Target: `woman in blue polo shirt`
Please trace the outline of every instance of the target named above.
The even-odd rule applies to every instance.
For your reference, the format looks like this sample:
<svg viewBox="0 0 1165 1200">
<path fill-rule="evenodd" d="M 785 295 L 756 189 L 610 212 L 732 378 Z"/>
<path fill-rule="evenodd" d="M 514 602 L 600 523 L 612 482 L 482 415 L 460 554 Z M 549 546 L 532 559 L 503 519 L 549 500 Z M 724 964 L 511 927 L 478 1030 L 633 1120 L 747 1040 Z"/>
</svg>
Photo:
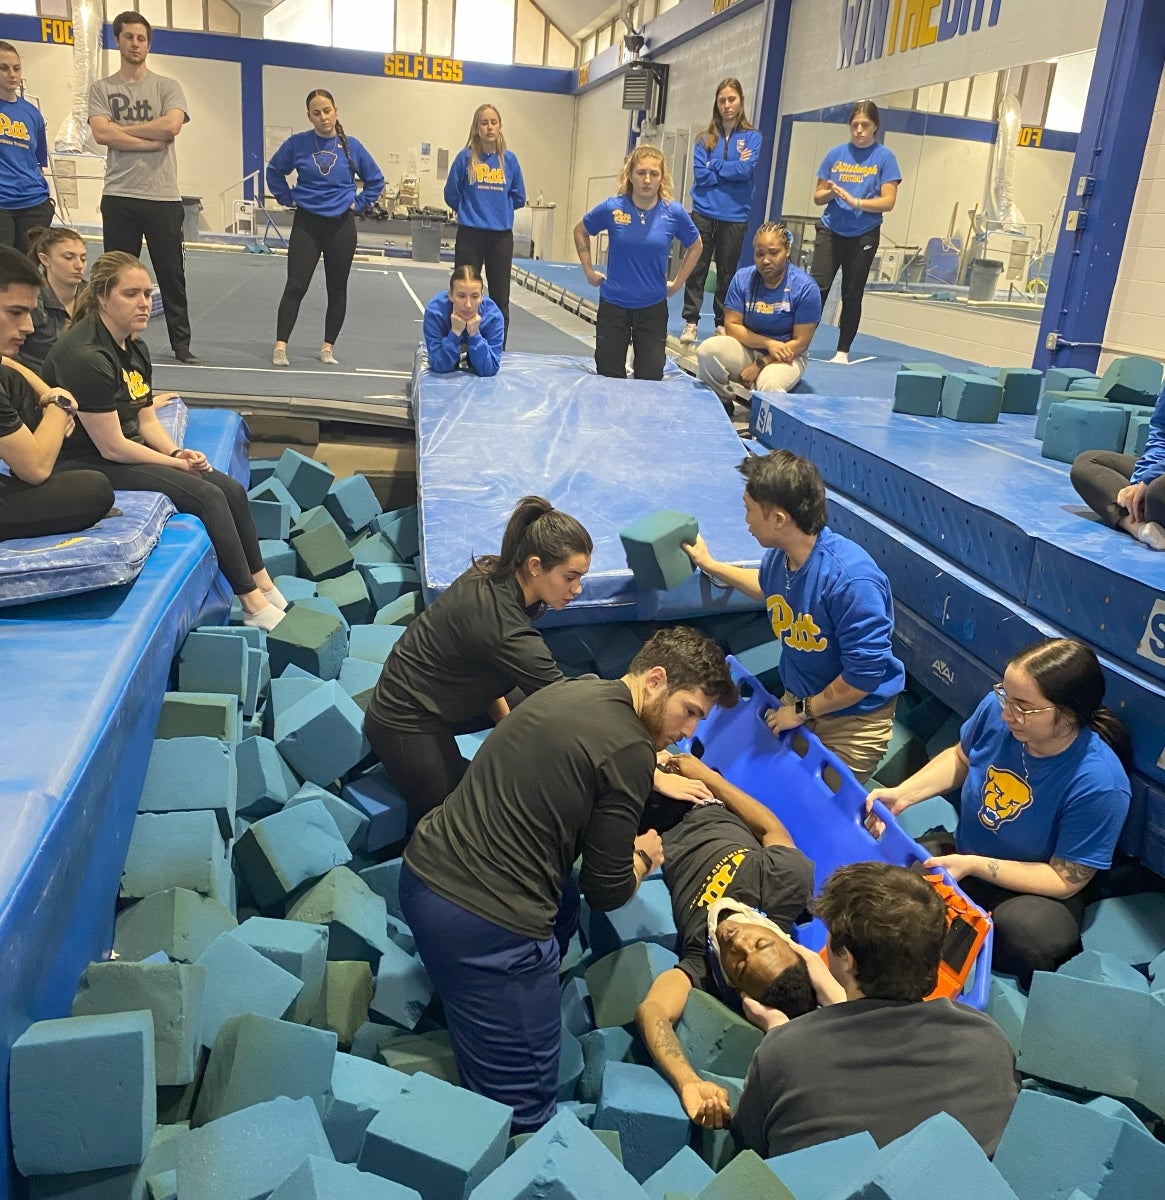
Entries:
<svg viewBox="0 0 1165 1200">
<path fill-rule="evenodd" d="M 811 276 L 788 261 L 792 238 L 783 222 L 767 222 L 758 229 L 753 241 L 754 265 L 736 272 L 727 291 L 724 314 L 725 334 L 706 339 L 698 349 L 698 377 L 717 392 L 730 414 L 734 403 L 732 384 L 768 392 L 789 392 L 805 373 L 809 346 L 821 317 L 820 291 Z"/>
<path fill-rule="evenodd" d="M 37 226 L 49 226 L 53 220 L 54 208 L 44 171 L 48 166 L 46 126 L 40 111 L 21 96 L 22 78 L 21 60 L 14 46 L 0 40 L 0 245 L 10 245 L 23 254 L 28 251 L 27 232 Z"/>
<path fill-rule="evenodd" d="M 1109 866 L 1129 808 L 1131 744 L 1127 729 L 1103 703 L 1105 678 L 1093 650 L 1073 639 L 1048 639 L 1012 657 L 999 684 L 988 694 L 963 726 L 958 744 L 941 753 L 898 787 L 871 791 L 867 807 L 877 798 L 894 814 L 924 799 L 961 787 L 961 811 L 956 833 L 923 840 L 938 857 L 928 861 L 945 867 L 975 902 L 993 913 L 995 929 L 993 968 L 1017 976 L 1026 989 L 1035 970 L 1051 971 L 1079 951 L 1085 885 Z"/>
<path fill-rule="evenodd" d="M 866 100 L 855 105 L 849 117 L 850 140 L 829 150 L 820 164 L 813 203 L 826 209 L 817 226 L 811 273 L 819 287 L 823 306 L 839 267 L 842 273 L 842 303 L 837 351 L 831 362 L 846 364 L 860 323 L 864 290 L 879 243 L 883 215 L 893 210 L 901 174 L 895 155 L 876 140 L 880 125 L 880 113 L 874 101 Z"/>
<path fill-rule="evenodd" d="M 626 378 L 626 356 L 629 345 L 634 347 L 634 376 L 638 379 L 661 380 L 665 362 L 668 313 L 667 299 L 681 289 L 700 256 L 702 242 L 695 224 L 681 205 L 673 201 L 671 183 L 664 156 L 658 148 L 642 144 L 629 155 L 620 174 L 618 193 L 592 208 L 574 228 L 574 243 L 588 283 L 601 290 L 596 323 L 595 365 L 600 376 Z M 607 272 L 596 271 L 591 262 L 591 237 L 605 230 L 609 234 Z M 668 258 L 673 237 L 686 248 L 674 279 L 667 279 Z"/>
<path fill-rule="evenodd" d="M 454 372 L 464 361 L 469 369 L 480 376 L 495 376 L 499 371 L 504 335 L 504 319 L 498 306 L 483 293 L 484 286 L 481 274 L 477 267 L 467 263 L 455 267 L 452 273 L 449 289 L 435 297 L 426 308 L 423 321 L 423 334 L 431 370 L 438 373 Z"/>
</svg>

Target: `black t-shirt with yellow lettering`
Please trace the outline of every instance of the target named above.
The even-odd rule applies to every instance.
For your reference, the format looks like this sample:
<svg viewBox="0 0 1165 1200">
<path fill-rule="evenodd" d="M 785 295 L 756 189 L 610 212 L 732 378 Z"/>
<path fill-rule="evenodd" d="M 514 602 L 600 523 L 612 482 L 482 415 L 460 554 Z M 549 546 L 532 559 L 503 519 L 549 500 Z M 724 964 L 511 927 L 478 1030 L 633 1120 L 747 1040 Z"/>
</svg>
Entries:
<svg viewBox="0 0 1165 1200">
<path fill-rule="evenodd" d="M 142 340 L 130 337 L 122 349 L 99 317 L 87 316 L 61 335 L 45 360 L 43 376 L 50 385 L 65 388 L 75 396 L 80 413 L 116 413 L 126 440 L 143 442 L 139 424 L 139 410 L 152 405 L 152 366 L 148 348 Z M 85 430 L 82 422 L 78 421 L 66 451 L 68 459 L 101 460 L 100 452 Z"/>
</svg>

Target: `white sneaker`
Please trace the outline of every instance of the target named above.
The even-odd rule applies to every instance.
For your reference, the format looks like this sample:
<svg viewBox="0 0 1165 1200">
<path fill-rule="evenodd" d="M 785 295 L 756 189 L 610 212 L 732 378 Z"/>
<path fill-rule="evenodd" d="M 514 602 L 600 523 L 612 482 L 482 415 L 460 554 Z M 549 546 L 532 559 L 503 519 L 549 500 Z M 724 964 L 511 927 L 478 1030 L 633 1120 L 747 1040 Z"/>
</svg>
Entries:
<svg viewBox="0 0 1165 1200">
<path fill-rule="evenodd" d="M 332 349 L 321 349 L 319 356 L 319 360 L 323 363 L 329 365 L 339 365 L 338 361 L 334 356 Z"/>
<path fill-rule="evenodd" d="M 680 344 L 687 345 L 695 344 L 697 340 L 697 323 L 687 322 L 679 338 Z"/>
<path fill-rule="evenodd" d="M 848 352 L 839 350 L 835 354 L 829 361 L 831 364 L 844 365 L 849 365 L 850 361 Z"/>
<path fill-rule="evenodd" d="M 257 612 L 245 614 L 243 618 L 242 625 L 250 627 L 258 627 L 270 631 L 274 629 L 284 618 L 286 614 L 273 605 L 267 604 Z"/>
<path fill-rule="evenodd" d="M 282 347 L 276 347 L 273 351 L 272 362 L 274 366 L 285 367 L 289 365 L 289 362 L 286 348 Z"/>
</svg>

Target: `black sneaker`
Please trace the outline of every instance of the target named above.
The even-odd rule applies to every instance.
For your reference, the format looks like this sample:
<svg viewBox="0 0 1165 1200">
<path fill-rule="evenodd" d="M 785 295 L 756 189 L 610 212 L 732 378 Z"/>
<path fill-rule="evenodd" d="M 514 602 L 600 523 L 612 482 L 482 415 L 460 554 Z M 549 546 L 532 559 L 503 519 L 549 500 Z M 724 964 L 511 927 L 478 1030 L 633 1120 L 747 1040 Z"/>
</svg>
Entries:
<svg viewBox="0 0 1165 1200">
<path fill-rule="evenodd" d="M 181 363 L 188 365 L 202 365 L 202 360 L 197 357 L 188 347 L 182 347 L 174 350 L 175 358 Z"/>
</svg>

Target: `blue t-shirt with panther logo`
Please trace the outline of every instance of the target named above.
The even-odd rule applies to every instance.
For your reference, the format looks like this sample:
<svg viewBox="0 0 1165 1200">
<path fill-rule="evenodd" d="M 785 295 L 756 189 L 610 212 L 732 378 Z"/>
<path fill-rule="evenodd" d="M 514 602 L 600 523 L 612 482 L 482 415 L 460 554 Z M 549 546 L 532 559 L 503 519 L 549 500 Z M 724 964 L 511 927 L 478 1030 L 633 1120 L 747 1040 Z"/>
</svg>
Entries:
<svg viewBox="0 0 1165 1200">
<path fill-rule="evenodd" d="M 756 267 L 743 268 L 735 273 L 728 289 L 724 303 L 725 309 L 742 314 L 745 328 L 762 336 L 785 342 L 792 340 L 795 325 L 820 323 L 822 313 L 821 294 L 819 288 L 807 272 L 790 263 L 787 267 L 784 280 L 775 288 L 767 288 Z"/>
<path fill-rule="evenodd" d="M 1048 862 L 1054 856 L 1095 869 L 1108 869 L 1129 808 L 1130 782 L 1114 752 L 1093 729 L 1083 729 L 1068 748 L 1054 756 L 1040 757 L 1025 752 L 1004 723 L 1000 704 L 990 692 L 961 729 L 960 743 L 971 767 L 961 791 L 961 814 L 955 838 L 958 852 L 1023 862 Z"/>
<path fill-rule="evenodd" d="M 629 310 L 648 307 L 666 300 L 668 281 L 668 258 L 673 238 L 678 238 L 685 249 L 691 246 L 700 235 L 690 216 L 679 203 L 660 199 L 649 209 L 638 209 L 628 195 L 619 195 L 601 202 L 584 215 L 581 222 L 589 235 L 594 236 L 603 231 L 608 233 L 608 262 L 602 270 L 606 277 L 600 288 L 601 299 Z"/>
</svg>

